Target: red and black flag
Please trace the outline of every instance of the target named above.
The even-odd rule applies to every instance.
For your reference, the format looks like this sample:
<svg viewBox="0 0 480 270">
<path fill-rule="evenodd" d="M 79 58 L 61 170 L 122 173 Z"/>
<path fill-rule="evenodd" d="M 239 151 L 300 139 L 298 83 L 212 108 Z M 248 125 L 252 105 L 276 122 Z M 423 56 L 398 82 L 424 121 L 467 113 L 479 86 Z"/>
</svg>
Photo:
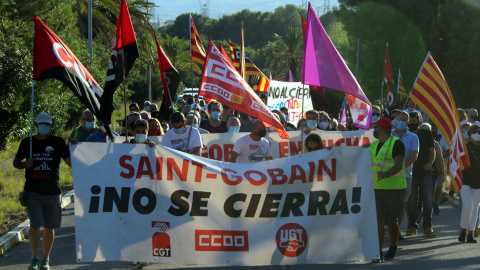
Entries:
<svg viewBox="0 0 480 270">
<path fill-rule="evenodd" d="M 165 119 L 166 112 L 171 105 L 173 108 L 174 103 L 172 99 L 172 95 L 174 98 L 180 81 L 180 77 L 178 72 L 173 66 L 168 58 L 165 54 L 155 34 L 154 33 L 156 42 L 159 65 L 163 89 L 163 101 L 157 117 L 161 123 L 162 121 L 170 119 Z"/>
<path fill-rule="evenodd" d="M 100 102 L 101 106 L 100 118 L 106 123 L 111 123 L 111 116 L 114 109 L 113 104 L 113 96 L 116 90 L 121 83 L 128 75 L 138 55 L 139 57 L 135 34 L 126 2 L 126 0 L 122 0 L 119 13 L 117 24 L 116 34 L 110 62 L 103 94 Z"/>
<path fill-rule="evenodd" d="M 91 112 L 98 117 L 100 112 L 100 105 L 97 98 L 102 96 L 103 91 L 89 72 L 60 38 L 38 17 L 34 16 L 32 20 L 35 24 L 34 48 L 33 67 L 33 79 L 39 81 L 50 78 L 59 80 L 69 87 L 72 91 Z M 112 134 L 108 125 L 105 125 L 108 133 Z"/>
</svg>

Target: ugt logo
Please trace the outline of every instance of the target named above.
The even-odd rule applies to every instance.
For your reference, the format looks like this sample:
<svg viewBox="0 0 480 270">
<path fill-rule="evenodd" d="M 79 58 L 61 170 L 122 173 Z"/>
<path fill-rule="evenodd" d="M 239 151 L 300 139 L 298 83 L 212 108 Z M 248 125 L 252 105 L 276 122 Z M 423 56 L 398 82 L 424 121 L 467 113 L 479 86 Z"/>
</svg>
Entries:
<svg viewBox="0 0 480 270">
<path fill-rule="evenodd" d="M 302 254 L 306 247 L 308 243 L 308 237 L 305 229 L 301 225 L 294 223 L 288 223 L 279 228 L 276 235 L 276 241 L 277 247 L 281 253 L 287 257 L 296 257 Z"/>
<path fill-rule="evenodd" d="M 153 256 L 164 257 L 171 257 L 170 237 L 166 232 L 170 227 L 170 226 L 169 222 L 156 221 L 152 221 L 152 228 L 158 229 L 160 231 L 155 232 L 153 236 L 152 237 L 152 246 Z"/>
</svg>

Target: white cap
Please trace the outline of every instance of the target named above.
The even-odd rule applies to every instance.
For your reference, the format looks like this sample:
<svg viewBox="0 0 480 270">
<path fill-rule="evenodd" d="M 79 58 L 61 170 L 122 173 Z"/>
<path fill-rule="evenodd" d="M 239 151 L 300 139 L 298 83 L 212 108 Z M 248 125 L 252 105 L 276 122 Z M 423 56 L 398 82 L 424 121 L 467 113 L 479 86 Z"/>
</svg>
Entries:
<svg viewBox="0 0 480 270">
<path fill-rule="evenodd" d="M 38 114 L 36 119 L 36 123 L 47 123 L 52 124 L 52 118 L 49 114 L 45 113 L 41 113 L 39 114 Z"/>
</svg>

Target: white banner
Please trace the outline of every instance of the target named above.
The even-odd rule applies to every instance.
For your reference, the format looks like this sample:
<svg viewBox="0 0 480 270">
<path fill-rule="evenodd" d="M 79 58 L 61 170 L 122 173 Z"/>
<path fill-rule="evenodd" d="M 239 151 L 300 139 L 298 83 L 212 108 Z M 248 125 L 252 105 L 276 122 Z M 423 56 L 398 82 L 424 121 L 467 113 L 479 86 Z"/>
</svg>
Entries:
<svg viewBox="0 0 480 270">
<path fill-rule="evenodd" d="M 220 161 L 229 161 L 235 142 L 242 136 L 249 133 L 222 133 L 218 134 L 201 134 L 203 146 L 202 156 L 208 158 Z M 357 146 L 371 143 L 376 140 L 373 136 L 373 130 L 359 130 L 355 131 L 338 132 L 320 131 L 317 132 L 321 137 L 326 147 L 331 146 L 335 147 L 346 146 Z M 301 150 L 302 142 L 302 136 L 300 131 L 292 131 L 287 132 L 291 139 L 289 140 L 280 138 L 280 136 L 275 132 L 267 134 L 266 138 L 270 143 L 272 150 L 274 159 L 297 155 Z M 161 136 L 153 136 L 147 138 L 159 144 L 162 138 Z M 305 141 L 306 135 L 303 136 L 303 141 Z M 123 142 L 120 140 L 116 140 L 116 142 Z"/>
<path fill-rule="evenodd" d="M 300 82 L 287 82 L 270 80 L 269 87 L 268 95 L 267 104 L 270 110 L 275 109 L 279 109 L 282 107 L 287 107 L 289 111 L 288 121 L 296 126 L 299 120 L 302 116 L 302 97 L 303 99 L 303 111 L 304 115 L 308 110 L 313 110 L 313 106 L 308 85 L 304 85 Z"/>
<path fill-rule="evenodd" d="M 71 147 L 72 165 L 75 193 L 75 227 L 77 261 L 81 262 L 104 261 L 141 261 L 174 264 L 276 265 L 352 261 L 378 258 L 379 252 L 372 175 L 369 149 L 360 147 L 338 147 L 255 164 L 233 164 L 198 157 L 158 146 L 151 148 L 145 145 L 101 143 L 80 143 Z"/>
</svg>

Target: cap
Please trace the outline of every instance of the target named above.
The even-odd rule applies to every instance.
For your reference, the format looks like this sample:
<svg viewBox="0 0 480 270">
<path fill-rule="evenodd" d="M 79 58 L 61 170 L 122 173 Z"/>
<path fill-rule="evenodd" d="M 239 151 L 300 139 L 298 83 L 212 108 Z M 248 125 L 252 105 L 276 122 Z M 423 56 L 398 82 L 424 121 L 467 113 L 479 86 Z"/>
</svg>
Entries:
<svg viewBox="0 0 480 270">
<path fill-rule="evenodd" d="M 374 124 L 375 124 L 383 128 L 384 129 L 391 130 L 392 128 L 392 124 L 390 119 L 385 117 L 381 117 L 378 121 L 371 123 Z"/>
<path fill-rule="evenodd" d="M 47 123 L 52 124 L 52 118 L 49 114 L 45 113 L 41 113 L 39 114 L 38 114 L 36 119 L 36 123 Z"/>
<path fill-rule="evenodd" d="M 460 125 L 463 125 L 469 122 L 468 120 L 464 120 L 460 122 Z"/>
</svg>

